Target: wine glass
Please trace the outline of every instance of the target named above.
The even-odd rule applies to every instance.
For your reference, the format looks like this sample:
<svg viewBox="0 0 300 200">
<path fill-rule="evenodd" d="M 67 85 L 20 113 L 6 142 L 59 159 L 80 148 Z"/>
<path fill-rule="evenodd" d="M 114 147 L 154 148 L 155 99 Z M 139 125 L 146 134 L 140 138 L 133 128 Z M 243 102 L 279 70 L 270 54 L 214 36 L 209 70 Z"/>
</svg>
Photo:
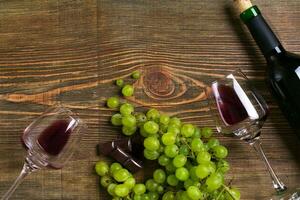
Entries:
<svg viewBox="0 0 300 200">
<path fill-rule="evenodd" d="M 271 166 L 262 148 L 260 139 L 261 129 L 268 115 L 268 107 L 262 96 L 252 87 L 247 78 L 242 72 L 241 70 L 237 70 L 232 73 L 217 81 L 214 81 L 206 90 L 208 100 L 211 113 L 216 123 L 216 127 L 218 132 L 229 135 L 233 135 L 243 140 L 254 148 L 260 157 L 264 162 L 266 167 L 268 170 L 272 180 L 273 186 L 276 192 L 271 198 L 273 200 L 300 200 L 300 189 L 288 189 L 282 181 L 278 177 Z"/>
<path fill-rule="evenodd" d="M 46 168 L 51 169 L 58 169 L 62 168 L 72 155 L 77 148 L 84 132 L 85 132 L 86 126 L 78 116 L 70 110 L 61 106 L 56 106 L 50 108 L 28 126 L 24 131 L 21 137 L 21 141 L 28 154 L 25 158 L 25 162 L 22 171 L 8 191 L 4 195 L 1 199 L 3 200 L 7 200 L 13 193 L 26 176 L 35 171 Z"/>
</svg>

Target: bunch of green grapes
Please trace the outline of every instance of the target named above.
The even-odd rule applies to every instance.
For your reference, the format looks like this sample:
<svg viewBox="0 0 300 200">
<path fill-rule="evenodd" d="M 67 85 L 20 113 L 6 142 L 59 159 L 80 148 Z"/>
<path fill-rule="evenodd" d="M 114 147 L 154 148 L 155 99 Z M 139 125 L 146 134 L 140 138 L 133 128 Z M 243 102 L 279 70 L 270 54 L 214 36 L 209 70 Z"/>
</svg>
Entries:
<svg viewBox="0 0 300 200">
<path fill-rule="evenodd" d="M 114 126 L 118 126 L 122 127 L 122 133 L 127 136 L 131 136 L 137 132 L 144 137 L 144 157 L 149 160 L 157 161 L 160 167 L 153 172 L 153 177 L 144 183 L 137 184 L 132 174 L 125 169 L 118 163 L 113 163 L 110 167 L 105 163 L 101 161 L 96 164 L 96 171 L 101 177 L 101 185 L 107 188 L 108 193 L 113 196 L 113 200 L 121 199 L 136 200 L 155 200 L 159 199 L 166 200 L 236 200 L 240 200 L 240 193 L 238 189 L 232 187 L 226 186 L 224 178 L 226 172 L 230 169 L 229 164 L 225 159 L 228 154 L 227 148 L 220 144 L 219 140 L 213 137 L 212 129 L 205 127 L 201 129 L 191 124 L 182 123 L 180 119 L 176 117 L 171 117 L 165 114 L 161 114 L 157 109 L 150 109 L 146 113 L 140 112 L 135 112 L 133 104 L 125 103 L 120 106 L 118 97 L 110 97 L 107 102 L 108 107 L 115 108 L 119 108 L 119 113 L 115 114 L 111 117 L 111 122 Z"/>
</svg>

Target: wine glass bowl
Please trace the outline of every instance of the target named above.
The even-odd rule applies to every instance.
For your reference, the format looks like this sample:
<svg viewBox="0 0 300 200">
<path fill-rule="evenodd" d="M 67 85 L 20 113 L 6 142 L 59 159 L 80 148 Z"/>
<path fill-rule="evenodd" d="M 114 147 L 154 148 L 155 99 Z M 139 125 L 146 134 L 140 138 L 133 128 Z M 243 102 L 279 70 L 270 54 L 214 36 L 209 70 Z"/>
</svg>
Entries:
<svg viewBox="0 0 300 200">
<path fill-rule="evenodd" d="M 48 167 L 57 169 L 62 168 L 72 155 L 77 147 L 81 139 L 83 131 L 86 127 L 80 118 L 74 113 L 70 110 L 62 107 L 55 107 L 49 109 L 42 115 L 34 121 L 25 129 L 21 139 L 24 145 L 28 152 L 30 159 L 34 160 L 37 167 L 42 168 Z"/>
<path fill-rule="evenodd" d="M 56 106 L 50 108 L 28 126 L 24 131 L 21 137 L 21 141 L 24 147 L 27 151 L 23 168 L 20 174 L 10 188 L 0 200 L 8 200 L 18 186 L 26 176 L 35 171 L 46 168 L 53 169 L 61 169 L 79 146 L 80 141 L 87 127 L 79 117 L 79 116 L 74 113 L 70 110 L 61 106 Z"/>
<path fill-rule="evenodd" d="M 246 142 L 252 146 L 263 161 L 271 177 L 273 187 L 275 191 L 275 195 L 272 195 L 271 200 L 300 200 L 300 189 L 288 189 L 276 174 L 268 160 L 262 148 L 260 137 L 261 129 L 268 115 L 268 107 L 264 99 L 256 90 L 241 70 L 237 70 L 232 73 L 219 80 L 213 82 L 206 90 L 209 107 L 212 115 L 216 123 L 216 127 L 218 132 L 228 135 L 235 136 Z"/>
<path fill-rule="evenodd" d="M 216 123 L 217 131 L 224 134 L 233 134 L 243 140 L 250 142 L 260 136 L 260 131 L 268 115 L 268 107 L 265 101 L 257 91 L 252 87 L 247 78 L 242 72 L 241 70 L 237 70 L 230 74 L 226 75 L 223 79 L 213 82 L 210 87 L 207 87 L 206 92 L 211 113 Z"/>
</svg>

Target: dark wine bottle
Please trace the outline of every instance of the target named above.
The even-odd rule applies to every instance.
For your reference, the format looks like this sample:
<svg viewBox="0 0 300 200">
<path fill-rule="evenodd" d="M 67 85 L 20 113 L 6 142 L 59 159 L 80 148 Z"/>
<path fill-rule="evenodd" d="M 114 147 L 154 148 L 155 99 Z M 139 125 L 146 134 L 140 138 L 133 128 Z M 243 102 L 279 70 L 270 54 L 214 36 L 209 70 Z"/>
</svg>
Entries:
<svg viewBox="0 0 300 200">
<path fill-rule="evenodd" d="M 249 0 L 236 0 L 238 6 L 241 14 L 240 15 L 241 20 L 246 24 L 249 30 L 264 56 L 267 62 L 268 67 L 267 72 L 267 81 L 270 86 L 271 90 L 279 105 L 279 106 L 291 125 L 295 130 L 300 138 L 300 56 L 286 51 L 272 30 L 263 17 L 258 7 L 253 5 Z"/>
</svg>

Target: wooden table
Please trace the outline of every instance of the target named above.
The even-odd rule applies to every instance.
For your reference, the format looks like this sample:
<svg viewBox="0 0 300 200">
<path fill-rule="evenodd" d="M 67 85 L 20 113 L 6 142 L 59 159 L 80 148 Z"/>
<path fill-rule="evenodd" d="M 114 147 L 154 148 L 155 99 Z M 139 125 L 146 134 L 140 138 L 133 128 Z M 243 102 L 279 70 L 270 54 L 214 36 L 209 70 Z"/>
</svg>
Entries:
<svg viewBox="0 0 300 200">
<path fill-rule="evenodd" d="M 137 90 L 135 97 L 129 99 L 140 107 L 154 107 L 170 114 L 179 116 L 183 121 L 195 123 L 199 126 L 214 126 L 204 102 L 205 98 L 203 90 L 207 84 L 236 68 L 242 68 L 263 94 L 271 108 L 270 115 L 262 131 L 262 136 L 266 153 L 282 180 L 289 186 L 300 186 L 300 143 L 288 125 L 268 91 L 264 81 L 266 64 L 258 49 L 247 31 L 230 7 L 231 2 L 227 0 L 189 0 L 183 1 L 165 0 L 161 1 L 145 0 L 122 0 L 118 1 L 108 0 L 21 0 L 0 1 L 0 163 L 0 195 L 6 190 L 21 169 L 25 153 L 20 142 L 20 136 L 24 128 L 47 108 L 56 103 L 60 103 L 78 112 L 86 121 L 89 127 L 77 154 L 67 166 L 61 170 L 46 170 L 35 173 L 28 177 L 18 189 L 12 199 L 109 199 L 104 191 L 99 189 L 98 179 L 93 170 L 94 163 L 100 159 L 95 153 L 95 145 L 100 142 L 109 141 L 117 137 L 119 133 L 118 129 L 112 128 L 108 121 L 113 112 L 104 106 L 105 99 L 116 94 L 118 90 L 112 83 L 117 78 L 127 78 L 133 70 L 140 70 L 144 76 L 135 86 Z M 251 148 L 242 142 L 234 139 L 218 136 L 230 150 L 229 160 L 232 168 L 228 178 L 235 178 L 233 183 L 242 190 L 242 199 L 252 200 L 266 199 L 272 191 L 270 179 L 262 163 Z M 265 15 L 272 23 L 287 49 L 300 53 L 300 2 L 296 0 L 263 0 L 257 2 Z"/>
</svg>

